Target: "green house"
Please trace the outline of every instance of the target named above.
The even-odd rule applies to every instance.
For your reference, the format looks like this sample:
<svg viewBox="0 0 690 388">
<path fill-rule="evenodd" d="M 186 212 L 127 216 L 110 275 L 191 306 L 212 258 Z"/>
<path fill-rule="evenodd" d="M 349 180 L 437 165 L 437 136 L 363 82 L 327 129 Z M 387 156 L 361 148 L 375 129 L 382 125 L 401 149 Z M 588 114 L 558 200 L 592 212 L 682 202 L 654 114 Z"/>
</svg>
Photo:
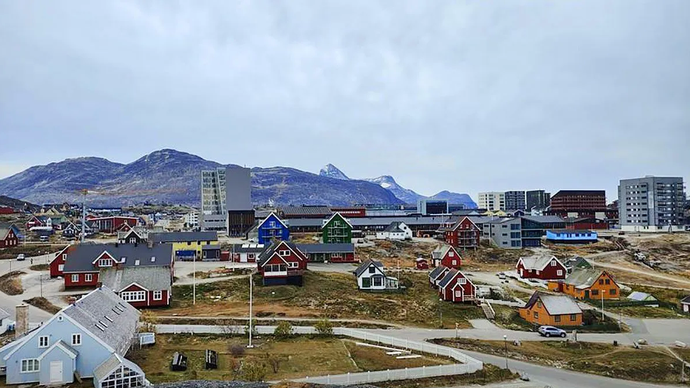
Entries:
<svg viewBox="0 0 690 388">
<path fill-rule="evenodd" d="M 352 226 L 341 214 L 336 212 L 326 221 L 322 227 L 322 239 L 323 243 L 352 243 Z"/>
</svg>

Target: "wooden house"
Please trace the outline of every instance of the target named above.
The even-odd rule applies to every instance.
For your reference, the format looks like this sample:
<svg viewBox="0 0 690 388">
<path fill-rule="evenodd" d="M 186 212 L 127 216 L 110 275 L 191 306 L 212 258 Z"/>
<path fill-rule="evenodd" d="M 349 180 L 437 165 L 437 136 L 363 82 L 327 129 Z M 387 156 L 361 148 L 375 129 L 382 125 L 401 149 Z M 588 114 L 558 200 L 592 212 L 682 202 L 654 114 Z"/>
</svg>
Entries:
<svg viewBox="0 0 690 388">
<path fill-rule="evenodd" d="M 303 281 L 303 273 L 307 268 L 308 258 L 293 243 L 286 241 L 274 241 L 265 251 L 260 254 L 257 264 L 259 272 L 262 276 L 264 286 L 273 285 L 281 285 L 288 284 L 301 286 Z"/>
<path fill-rule="evenodd" d="M 563 295 L 553 295 L 536 291 L 530 298 L 524 307 L 519 309 L 519 313 L 521 317 L 532 324 L 539 325 L 565 326 L 567 327 L 583 325 L 583 313 L 575 300 L 569 296 Z"/>
<path fill-rule="evenodd" d="M 0 248 L 16 247 L 19 244 L 19 240 L 12 228 L 6 227 L 8 228 L 2 227 L 4 228 L 0 228 Z"/>
<path fill-rule="evenodd" d="M 270 244 L 274 241 L 289 241 L 289 226 L 274 213 L 271 213 L 257 225 L 257 242 L 260 244 Z"/>
<path fill-rule="evenodd" d="M 578 299 L 620 299 L 620 287 L 615 281 L 612 275 L 606 271 L 593 269 L 579 269 L 574 271 L 562 280 L 550 280 L 548 286 L 550 290 L 564 293 Z"/>
<path fill-rule="evenodd" d="M 566 267 L 554 256 L 531 256 L 529 257 L 520 257 L 516 265 L 516 269 L 519 276 L 524 279 L 539 279 L 544 280 L 563 279 L 566 277 L 567 273 Z"/>
<path fill-rule="evenodd" d="M 443 233 L 445 242 L 453 247 L 465 249 L 475 249 L 479 247 L 481 233 L 481 229 L 468 217 L 463 217 L 454 224 L 449 227 L 440 229 Z"/>
<path fill-rule="evenodd" d="M 399 282 L 397 278 L 388 276 L 386 274 L 382 262 L 366 259 L 354 272 L 359 290 L 378 291 L 395 290 L 399 288 Z"/>
<path fill-rule="evenodd" d="M 439 297 L 445 301 L 458 302 L 470 302 L 475 300 L 476 296 L 476 288 L 469 278 L 460 271 L 453 268 L 448 271 L 438 284 Z"/>
<path fill-rule="evenodd" d="M 433 251 L 432 252 L 432 265 L 435 267 L 442 266 L 450 268 L 460 269 L 462 265 L 462 258 L 455 248 L 449 244 L 444 246 L 440 246 Z"/>
<path fill-rule="evenodd" d="M 432 287 L 437 288 L 439 283 L 450 269 L 450 268 L 440 265 L 441 266 L 436 266 L 429 274 L 429 282 Z"/>
<path fill-rule="evenodd" d="M 352 224 L 344 217 L 340 213 L 336 212 L 328 219 L 324 223 L 321 229 L 322 233 L 322 243 L 352 243 Z"/>
</svg>

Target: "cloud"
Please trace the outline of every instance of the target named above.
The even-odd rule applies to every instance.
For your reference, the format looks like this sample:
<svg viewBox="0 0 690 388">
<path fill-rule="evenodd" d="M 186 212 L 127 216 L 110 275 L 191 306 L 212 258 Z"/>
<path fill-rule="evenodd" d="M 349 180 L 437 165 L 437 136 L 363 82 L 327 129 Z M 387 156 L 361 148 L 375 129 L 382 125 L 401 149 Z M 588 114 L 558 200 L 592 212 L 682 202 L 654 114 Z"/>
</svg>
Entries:
<svg viewBox="0 0 690 388">
<path fill-rule="evenodd" d="M 125 163 L 157 148 L 172 147 L 221 162 L 261 166 L 284 165 L 315 171 L 330 161 L 354 178 L 391 174 L 402 184 L 429 195 L 446 188 L 476 195 L 477 191 L 541 188 L 552 190 L 575 188 L 607 189 L 611 200 L 619 178 L 645 175 L 687 175 L 690 116 L 690 45 L 689 2 L 681 1 L 584 1 L 578 2 L 518 1 L 506 3 L 334 1 L 248 2 L 98 2 L 69 7 L 53 3 L 4 2 L 0 7 L 0 85 L 0 131 L 6 144 L 32 144 L 28 147 L 3 147 L 0 161 L 19 160 L 22 164 L 45 163 L 71 156 L 96 155 Z"/>
</svg>

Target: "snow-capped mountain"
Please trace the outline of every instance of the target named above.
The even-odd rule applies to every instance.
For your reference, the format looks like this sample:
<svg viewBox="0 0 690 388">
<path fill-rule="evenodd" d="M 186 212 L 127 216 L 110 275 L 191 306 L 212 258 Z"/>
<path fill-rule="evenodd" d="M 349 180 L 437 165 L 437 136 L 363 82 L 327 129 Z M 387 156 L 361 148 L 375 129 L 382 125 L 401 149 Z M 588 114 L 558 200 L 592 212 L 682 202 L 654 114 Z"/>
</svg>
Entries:
<svg viewBox="0 0 690 388">
<path fill-rule="evenodd" d="M 344 173 L 335 166 L 334 165 L 329 163 L 325 167 L 320 170 L 319 175 L 321 176 L 342 180 L 351 180 Z"/>
<path fill-rule="evenodd" d="M 425 197 L 409 189 L 407 189 L 399 185 L 392 176 L 388 175 L 383 175 L 376 178 L 371 178 L 365 179 L 366 181 L 377 184 L 387 190 L 391 192 L 398 198 L 404 202 L 408 204 L 416 204 L 418 200 Z"/>
</svg>

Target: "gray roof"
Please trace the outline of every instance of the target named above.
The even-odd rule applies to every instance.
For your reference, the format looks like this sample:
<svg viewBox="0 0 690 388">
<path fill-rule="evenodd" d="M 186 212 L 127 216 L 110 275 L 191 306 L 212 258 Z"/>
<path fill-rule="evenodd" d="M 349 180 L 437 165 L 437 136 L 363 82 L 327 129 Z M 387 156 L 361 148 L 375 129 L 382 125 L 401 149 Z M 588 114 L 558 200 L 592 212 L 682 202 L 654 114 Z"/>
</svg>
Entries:
<svg viewBox="0 0 690 388">
<path fill-rule="evenodd" d="M 4 240 L 8 234 L 10 230 L 9 228 L 0 228 L 0 240 Z"/>
<path fill-rule="evenodd" d="M 322 244 L 295 244 L 299 250 L 306 254 L 315 253 L 333 253 L 350 252 L 354 252 L 355 248 L 353 243 L 324 243 Z"/>
<path fill-rule="evenodd" d="M 690 304 L 690 295 L 685 297 L 680 301 L 683 304 Z"/>
<path fill-rule="evenodd" d="M 443 258 L 452 247 L 449 245 L 443 245 L 445 246 L 440 246 L 435 249 L 432 252 L 432 259 L 437 259 L 439 260 Z"/>
<path fill-rule="evenodd" d="M 233 244 L 232 251 L 236 253 L 260 253 L 267 249 L 268 245 L 252 243 L 247 243 L 243 244 Z"/>
<path fill-rule="evenodd" d="M 139 366 L 123 357 L 117 354 L 113 354 L 112 356 L 107 359 L 97 367 L 94 370 L 94 379 L 98 380 L 102 380 L 109 376 L 112 372 L 122 364 L 123 365 L 131 370 L 135 371 L 143 377 L 144 373 Z"/>
<path fill-rule="evenodd" d="M 148 237 L 150 241 L 157 243 L 164 242 L 183 242 L 206 241 L 217 241 L 218 239 L 216 231 L 209 231 L 207 232 L 174 232 L 154 233 L 150 233 Z"/>
<path fill-rule="evenodd" d="M 435 268 L 430 272 L 429 277 L 431 280 L 435 280 L 441 276 L 448 268 L 444 266 L 439 266 Z"/>
<path fill-rule="evenodd" d="M 0 321 L 4 319 L 9 317 L 11 315 L 0 307 Z"/>
<path fill-rule="evenodd" d="M 539 299 L 541 301 L 550 315 L 556 315 L 575 314 L 582 313 L 582 311 L 576 302 L 571 297 L 563 295 L 556 295 L 548 294 L 536 291 L 531 296 L 525 307 L 528 308 L 535 304 Z"/>
<path fill-rule="evenodd" d="M 384 232 L 397 233 L 405 232 L 400 228 L 400 224 L 403 222 L 396 221 L 395 222 L 391 222 L 384 230 Z"/>
<path fill-rule="evenodd" d="M 125 354 L 129 348 L 135 334 L 140 314 L 137 310 L 118 296 L 110 289 L 106 287 L 99 287 L 63 310 L 62 313 L 74 320 L 111 347 L 119 354 Z M 105 327 L 102 331 L 99 327 Z M 115 322 L 110 322 L 109 318 Z"/>
<path fill-rule="evenodd" d="M 521 217 L 522 218 L 531 221 L 539 223 L 565 223 L 565 221 L 561 218 L 557 216 L 552 215 L 540 216 L 536 216 L 526 215 Z"/>
<path fill-rule="evenodd" d="M 67 258 L 64 268 L 64 273 L 93 272 L 99 270 L 94 266 L 93 261 L 106 251 L 116 260 L 125 266 L 136 266 L 136 260 L 140 260 L 138 266 L 171 266 L 173 259 L 173 255 L 172 244 L 155 244 L 150 248 L 144 244 L 94 244 L 87 243 L 70 246 L 67 252 Z M 124 257 L 125 259 L 124 263 L 121 262 Z M 155 261 L 151 260 L 155 257 Z"/>
<path fill-rule="evenodd" d="M 332 214 L 331 209 L 327 206 L 287 206 L 280 209 L 280 210 L 285 216 L 300 215 L 320 215 L 327 216 Z"/>
<path fill-rule="evenodd" d="M 519 259 L 522 260 L 525 269 L 532 269 L 541 270 L 546 267 L 546 266 L 551 260 L 555 258 L 555 256 L 544 255 L 538 256 L 534 255 L 536 256 L 522 257 Z"/>
<path fill-rule="evenodd" d="M 451 269 L 447 272 L 446 272 L 442 279 L 440 281 L 438 285 L 442 288 L 446 286 L 449 282 L 451 282 L 458 272 L 458 270 L 456 269 Z"/>
<path fill-rule="evenodd" d="M 379 261 L 371 260 L 372 259 L 367 259 L 367 260 L 360 264 L 360 265 L 354 272 L 357 277 L 358 277 L 372 265 L 373 265 L 378 268 L 381 272 L 381 273 L 385 273 L 384 270 L 383 264 Z"/>
<path fill-rule="evenodd" d="M 207 244 L 202 246 L 202 251 L 205 250 L 220 250 L 221 248 L 220 244 Z"/>
<path fill-rule="evenodd" d="M 656 301 L 657 299 L 652 295 L 647 293 L 636 291 L 633 292 L 627 296 L 627 299 L 637 301 Z"/>
<path fill-rule="evenodd" d="M 458 217 L 440 216 L 388 216 L 386 217 L 352 217 L 347 220 L 352 224 L 353 228 L 370 226 L 387 226 L 394 222 L 404 222 L 407 226 L 420 225 L 440 225 Z M 321 228 L 323 223 L 323 219 L 317 218 L 298 218 L 294 219 L 290 219 L 289 227 L 316 227 Z"/>
<path fill-rule="evenodd" d="M 99 281 L 109 288 L 118 292 L 122 290 L 134 282 L 150 291 L 154 291 L 165 290 L 170 291 L 172 282 L 171 268 L 163 266 L 155 266 L 133 267 L 129 266 L 121 269 L 111 268 L 101 269 L 99 276 Z"/>
<path fill-rule="evenodd" d="M 565 278 L 564 283 L 575 286 L 577 288 L 588 288 L 592 286 L 597 279 L 601 276 L 604 271 L 603 270 L 589 269 L 575 269 L 572 273 Z"/>
</svg>

